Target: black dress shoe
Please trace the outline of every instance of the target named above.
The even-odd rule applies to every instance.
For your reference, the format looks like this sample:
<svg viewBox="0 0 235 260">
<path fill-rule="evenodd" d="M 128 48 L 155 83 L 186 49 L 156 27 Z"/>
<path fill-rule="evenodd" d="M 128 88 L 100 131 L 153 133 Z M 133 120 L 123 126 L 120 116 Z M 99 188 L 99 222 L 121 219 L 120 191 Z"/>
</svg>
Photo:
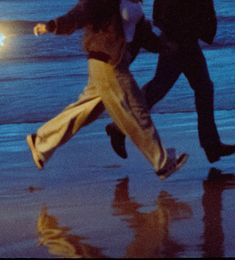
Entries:
<svg viewBox="0 0 235 260">
<path fill-rule="evenodd" d="M 115 125 L 111 124 L 110 124 L 106 126 L 106 132 L 109 137 L 110 135 L 110 139 L 113 150 L 122 158 L 125 159 L 128 157 L 125 146 L 125 136 Z"/>
<path fill-rule="evenodd" d="M 209 162 L 212 163 L 213 163 L 220 160 L 220 156 L 218 152 L 216 151 L 210 150 L 210 151 L 205 149 L 205 153 Z"/>
<path fill-rule="evenodd" d="M 221 156 L 227 156 L 231 155 L 235 153 L 235 145 L 232 145 L 220 143 L 219 145 L 213 145 L 204 147 L 205 151 L 208 161 L 212 163 L 217 161 L 219 160 Z"/>
<path fill-rule="evenodd" d="M 235 145 L 225 144 L 221 143 L 220 145 L 219 152 L 220 150 L 220 155 L 223 156 L 227 156 L 231 155 L 235 153 Z"/>
</svg>

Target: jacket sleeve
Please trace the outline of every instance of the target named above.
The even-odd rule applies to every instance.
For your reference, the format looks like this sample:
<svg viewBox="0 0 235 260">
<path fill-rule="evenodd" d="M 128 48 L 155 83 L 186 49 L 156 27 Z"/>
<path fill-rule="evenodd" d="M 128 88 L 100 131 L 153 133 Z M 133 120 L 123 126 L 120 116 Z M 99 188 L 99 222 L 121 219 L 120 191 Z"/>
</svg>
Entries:
<svg viewBox="0 0 235 260">
<path fill-rule="evenodd" d="M 177 1 L 167 0 L 154 0 L 153 6 L 153 10 L 152 14 L 153 24 L 161 30 L 164 30 L 166 26 L 164 26 L 170 24 L 171 21 L 169 19 L 169 12 L 171 9 L 172 4 L 177 5 Z M 196 1 L 198 0 L 194 0 Z"/>
<path fill-rule="evenodd" d="M 202 19 L 200 28 L 201 28 L 200 34 L 200 38 L 204 41 L 209 44 L 212 44 L 217 30 L 217 23 L 216 12 L 214 6 L 213 0 L 201 0 L 202 4 L 202 6 L 201 10 L 204 10 L 201 15 Z"/>
<path fill-rule="evenodd" d="M 161 44 L 159 36 L 158 36 L 153 32 L 151 23 L 147 20 L 144 20 L 142 23 L 139 34 L 140 33 L 142 38 L 141 43 L 141 47 L 145 49 L 150 52 L 156 53 L 159 52 L 160 48 L 161 48 Z"/>
<path fill-rule="evenodd" d="M 160 48 L 160 39 L 152 30 L 152 26 L 150 22 L 143 17 L 141 21 L 137 24 L 133 41 L 129 44 L 129 50 L 132 54 L 133 57 L 135 57 L 138 53 L 141 48 L 143 48 L 150 52 L 155 52 L 153 53 L 159 52 Z"/>
<path fill-rule="evenodd" d="M 77 29 L 83 28 L 87 23 L 87 17 L 84 10 L 83 1 L 80 1 L 75 7 L 66 14 L 48 22 L 46 25 L 49 32 L 54 33 L 59 35 L 64 34 L 71 34 Z"/>
</svg>

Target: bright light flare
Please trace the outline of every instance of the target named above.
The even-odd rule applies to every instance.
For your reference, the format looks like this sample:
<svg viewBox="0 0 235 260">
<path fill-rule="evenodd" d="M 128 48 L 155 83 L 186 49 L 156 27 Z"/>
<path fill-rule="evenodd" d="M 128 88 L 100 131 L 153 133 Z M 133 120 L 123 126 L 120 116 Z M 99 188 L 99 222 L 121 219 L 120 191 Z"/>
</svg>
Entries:
<svg viewBox="0 0 235 260">
<path fill-rule="evenodd" d="M 4 34 L 0 33 L 0 47 L 3 47 L 5 42 L 6 37 L 5 36 Z"/>
</svg>

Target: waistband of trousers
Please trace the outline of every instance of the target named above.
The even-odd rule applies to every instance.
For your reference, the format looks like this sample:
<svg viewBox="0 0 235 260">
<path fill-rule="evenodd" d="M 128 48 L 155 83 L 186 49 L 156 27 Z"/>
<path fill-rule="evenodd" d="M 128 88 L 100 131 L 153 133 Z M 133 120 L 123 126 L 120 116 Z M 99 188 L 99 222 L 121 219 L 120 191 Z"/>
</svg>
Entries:
<svg viewBox="0 0 235 260">
<path fill-rule="evenodd" d="M 106 63 L 108 63 L 109 62 L 111 58 L 108 54 L 101 52 L 95 52 L 91 51 L 90 53 L 89 51 L 88 58 L 89 59 L 94 59 L 102 61 Z"/>
</svg>

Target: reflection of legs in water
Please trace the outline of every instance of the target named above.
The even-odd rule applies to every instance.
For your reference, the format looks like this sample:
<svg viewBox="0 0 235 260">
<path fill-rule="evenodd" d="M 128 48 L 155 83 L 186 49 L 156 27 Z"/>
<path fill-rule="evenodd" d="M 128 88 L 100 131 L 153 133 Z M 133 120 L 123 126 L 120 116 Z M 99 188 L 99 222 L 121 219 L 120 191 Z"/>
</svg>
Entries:
<svg viewBox="0 0 235 260">
<path fill-rule="evenodd" d="M 134 238 L 130 245 L 127 248 L 125 257 L 131 258 L 142 257 L 176 257 L 179 253 L 184 251 L 184 245 L 178 243 L 171 238 L 169 230 L 170 225 L 173 221 L 183 219 L 190 218 L 192 214 L 191 208 L 185 203 L 179 202 L 172 197 L 169 193 L 163 191 L 158 195 L 156 209 L 148 213 L 142 213 L 137 210 L 143 205 L 138 204 L 135 200 L 130 198 L 128 192 L 128 179 L 126 178 L 121 181 L 117 186 L 113 203 L 114 215 L 125 217 L 129 226 L 134 232 Z"/>
<path fill-rule="evenodd" d="M 204 223 L 204 229 L 203 238 L 204 242 L 202 247 L 203 253 L 203 257 L 207 258 L 208 257 L 224 257 L 224 236 L 222 224 L 222 211 L 223 207 L 222 202 L 222 195 L 224 191 L 231 188 L 234 189 L 235 187 L 235 174 L 222 174 L 221 171 L 214 168 L 211 168 L 209 172 L 208 179 L 203 183 L 204 193 L 202 199 L 202 203 L 204 211 L 204 215 L 203 219 Z"/>
<path fill-rule="evenodd" d="M 56 217 L 48 214 L 47 209 L 43 208 L 40 213 L 37 223 L 37 230 L 38 232 L 40 245 L 42 245 L 48 248 L 49 253 L 53 256 L 61 257 L 66 258 L 107 258 L 102 253 L 100 249 L 92 246 L 86 243 L 82 242 L 83 238 L 75 235 L 69 234 L 70 229 L 66 227 L 63 227 L 59 225 Z"/>
</svg>

